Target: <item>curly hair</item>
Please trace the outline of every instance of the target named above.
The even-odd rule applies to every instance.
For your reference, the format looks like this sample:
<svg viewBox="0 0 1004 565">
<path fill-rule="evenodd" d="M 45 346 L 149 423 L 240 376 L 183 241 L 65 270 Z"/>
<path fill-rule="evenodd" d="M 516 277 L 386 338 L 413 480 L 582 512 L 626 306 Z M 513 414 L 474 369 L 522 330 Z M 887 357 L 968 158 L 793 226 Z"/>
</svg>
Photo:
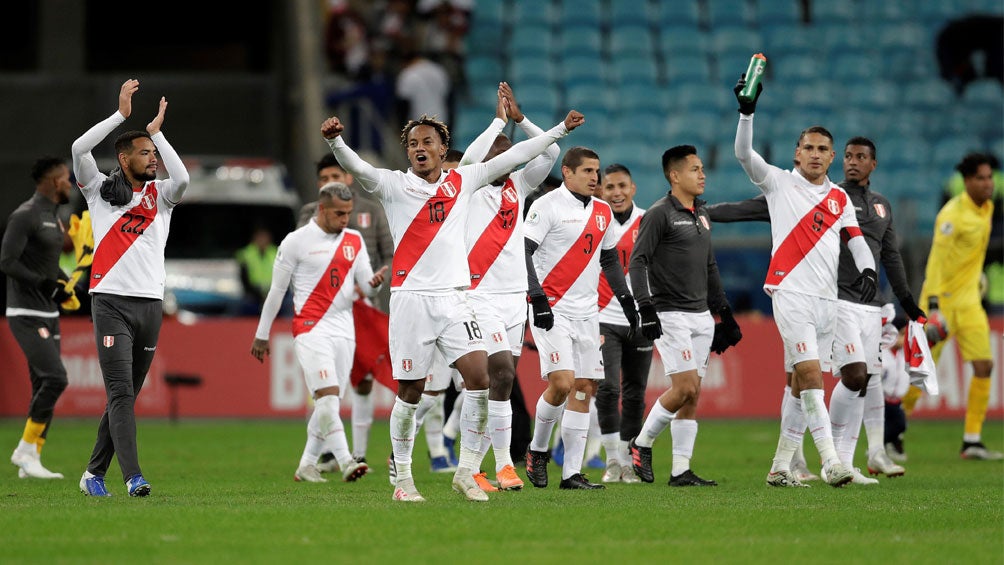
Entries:
<svg viewBox="0 0 1004 565">
<path fill-rule="evenodd" d="M 402 129 L 401 138 L 402 145 L 407 146 L 409 133 L 413 128 L 424 125 L 429 126 L 436 130 L 439 135 L 444 146 L 449 147 L 450 141 L 450 135 L 449 130 L 446 124 L 431 116 L 424 114 L 417 119 L 409 120 Z"/>
</svg>

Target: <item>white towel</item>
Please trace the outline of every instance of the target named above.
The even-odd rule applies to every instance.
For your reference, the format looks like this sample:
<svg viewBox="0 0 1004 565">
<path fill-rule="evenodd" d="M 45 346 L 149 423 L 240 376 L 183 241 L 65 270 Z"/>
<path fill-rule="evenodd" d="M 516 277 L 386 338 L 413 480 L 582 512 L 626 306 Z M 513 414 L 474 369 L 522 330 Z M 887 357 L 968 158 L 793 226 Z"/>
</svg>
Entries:
<svg viewBox="0 0 1004 565">
<path fill-rule="evenodd" d="M 923 324 L 912 321 L 908 325 L 906 339 L 904 345 L 904 352 L 910 376 L 910 383 L 931 395 L 935 396 L 939 394 L 939 389 L 934 361 L 930 349 Z"/>
</svg>

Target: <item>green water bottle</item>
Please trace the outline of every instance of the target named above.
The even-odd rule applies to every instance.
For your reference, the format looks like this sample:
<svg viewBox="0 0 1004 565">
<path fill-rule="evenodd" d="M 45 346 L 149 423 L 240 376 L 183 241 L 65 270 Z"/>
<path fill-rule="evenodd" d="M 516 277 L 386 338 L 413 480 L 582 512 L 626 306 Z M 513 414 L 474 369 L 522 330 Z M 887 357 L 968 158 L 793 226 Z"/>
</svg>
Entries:
<svg viewBox="0 0 1004 565">
<path fill-rule="evenodd" d="M 751 59 L 745 75 L 745 87 L 739 92 L 738 97 L 742 102 L 752 102 L 756 96 L 757 86 L 760 82 L 766 69 L 767 59 L 762 53 L 755 53 Z"/>
</svg>

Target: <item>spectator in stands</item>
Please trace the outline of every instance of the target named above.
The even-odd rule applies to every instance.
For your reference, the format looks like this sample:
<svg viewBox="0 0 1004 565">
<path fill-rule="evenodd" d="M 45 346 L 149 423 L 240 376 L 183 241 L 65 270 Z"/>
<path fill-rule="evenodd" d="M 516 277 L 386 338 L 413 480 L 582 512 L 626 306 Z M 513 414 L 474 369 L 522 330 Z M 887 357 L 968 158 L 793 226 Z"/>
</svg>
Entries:
<svg viewBox="0 0 1004 565">
<path fill-rule="evenodd" d="M 395 91 L 402 108 L 402 121 L 417 118 L 422 115 L 434 116 L 448 123 L 452 123 L 452 113 L 449 107 L 449 100 L 452 84 L 448 74 L 443 66 L 431 60 L 422 54 L 412 39 L 405 43 L 401 53 L 401 59 L 404 64 L 397 76 Z"/>
<path fill-rule="evenodd" d="M 369 34 L 366 22 L 360 13 L 351 6 L 348 0 L 327 0 L 328 9 L 324 40 L 324 47 L 330 70 L 336 73 L 343 74 L 354 80 L 369 74 L 369 64 L 371 57 L 371 50 Z"/>
<path fill-rule="evenodd" d="M 1001 47 L 1004 43 L 1004 16 L 994 15 L 972 15 L 950 21 L 938 34 L 936 40 L 936 53 L 941 76 L 954 87 L 958 95 L 962 94 L 969 83 L 982 77 L 993 78 L 1004 84 L 1004 51 Z M 981 55 L 983 61 L 982 68 L 974 62 L 974 55 Z"/>
<path fill-rule="evenodd" d="M 237 251 L 236 257 L 240 270 L 240 276 L 244 293 L 244 301 L 241 314 L 252 315 L 258 314 L 271 285 L 272 269 L 278 249 L 274 242 L 272 234 L 265 226 L 259 226 L 254 229 L 250 242 L 244 247 Z"/>
</svg>

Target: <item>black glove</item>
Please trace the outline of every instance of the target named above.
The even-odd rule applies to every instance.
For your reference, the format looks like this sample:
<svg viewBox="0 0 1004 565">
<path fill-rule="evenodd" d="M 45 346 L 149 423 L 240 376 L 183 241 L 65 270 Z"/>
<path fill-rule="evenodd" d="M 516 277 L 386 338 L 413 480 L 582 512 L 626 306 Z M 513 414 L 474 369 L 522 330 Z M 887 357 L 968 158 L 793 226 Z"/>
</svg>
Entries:
<svg viewBox="0 0 1004 565">
<path fill-rule="evenodd" d="M 654 341 L 661 337 L 662 333 L 661 324 L 654 306 L 650 304 L 645 304 L 640 307 L 641 323 L 641 327 L 642 335 L 647 339 Z"/>
<path fill-rule="evenodd" d="M 639 319 L 634 299 L 631 294 L 626 294 L 617 297 L 619 302 L 628 321 L 629 325 L 628 339 L 631 339 L 634 335 L 638 327 Z"/>
<path fill-rule="evenodd" d="M 860 298 L 863 303 L 870 303 L 875 297 L 878 287 L 878 278 L 874 269 L 867 268 L 862 271 L 854 282 L 852 286 L 860 288 Z"/>
<path fill-rule="evenodd" d="M 753 100 L 748 102 L 739 99 L 739 93 L 746 86 L 745 73 L 743 73 L 733 90 L 739 105 L 738 111 L 742 114 L 747 115 L 751 115 L 755 113 L 756 105 L 758 99 L 763 89 L 763 82 L 758 83 L 755 95 Z"/>
<path fill-rule="evenodd" d="M 912 321 L 919 321 L 927 317 L 926 313 L 918 307 L 912 296 L 908 296 L 899 301 L 904 311 Z"/>
<path fill-rule="evenodd" d="M 739 326 L 734 318 L 730 308 L 726 306 L 719 313 L 722 321 L 716 324 L 711 349 L 714 352 L 720 355 L 729 347 L 736 345 L 742 338 L 742 334 Z"/>
<path fill-rule="evenodd" d="M 550 330 L 554 324 L 554 316 L 546 296 L 532 296 L 530 300 L 533 310 L 533 324 L 537 327 L 546 330 Z"/>
<path fill-rule="evenodd" d="M 41 285 L 40 288 L 45 295 L 53 299 L 58 304 L 64 302 L 74 295 L 72 294 L 74 293 L 65 291 L 66 280 L 44 280 Z"/>
</svg>

